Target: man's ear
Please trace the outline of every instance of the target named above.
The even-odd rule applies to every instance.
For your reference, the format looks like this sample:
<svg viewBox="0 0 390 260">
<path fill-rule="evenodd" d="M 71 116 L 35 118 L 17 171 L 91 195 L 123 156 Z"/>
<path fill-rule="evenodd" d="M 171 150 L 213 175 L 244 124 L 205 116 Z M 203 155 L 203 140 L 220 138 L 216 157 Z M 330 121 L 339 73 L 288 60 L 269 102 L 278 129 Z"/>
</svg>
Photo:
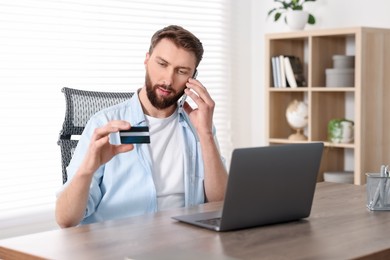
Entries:
<svg viewBox="0 0 390 260">
<path fill-rule="evenodd" d="M 149 52 L 147 52 L 145 57 L 144 64 L 146 66 L 150 58 L 150 56 Z"/>
</svg>

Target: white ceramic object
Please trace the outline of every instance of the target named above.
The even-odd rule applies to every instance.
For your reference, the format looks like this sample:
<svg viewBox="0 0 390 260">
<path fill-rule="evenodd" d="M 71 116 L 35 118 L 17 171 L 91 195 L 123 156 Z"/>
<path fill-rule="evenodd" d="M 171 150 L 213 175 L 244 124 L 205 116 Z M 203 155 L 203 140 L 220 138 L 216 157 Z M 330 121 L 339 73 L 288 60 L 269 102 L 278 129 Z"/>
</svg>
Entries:
<svg viewBox="0 0 390 260">
<path fill-rule="evenodd" d="M 348 121 L 343 121 L 341 122 L 342 134 L 341 143 L 349 143 L 353 142 L 354 138 L 354 126 L 352 122 Z"/>
<path fill-rule="evenodd" d="M 355 64 L 355 56 L 351 55 L 333 55 L 333 68 L 338 69 L 354 68 Z"/>
<path fill-rule="evenodd" d="M 352 171 L 342 171 L 338 172 L 324 172 L 324 181 L 329 182 L 342 183 L 346 183 L 353 184 L 354 182 L 354 176 Z"/>
<path fill-rule="evenodd" d="M 309 13 L 305 11 L 301 10 L 291 10 L 286 13 L 286 15 L 287 23 L 290 29 L 295 30 L 303 30 L 308 21 L 309 15 Z"/>
<path fill-rule="evenodd" d="M 326 76 L 326 87 L 353 87 L 354 85 L 354 72 L 355 72 L 353 68 L 330 68 L 325 70 Z"/>
</svg>

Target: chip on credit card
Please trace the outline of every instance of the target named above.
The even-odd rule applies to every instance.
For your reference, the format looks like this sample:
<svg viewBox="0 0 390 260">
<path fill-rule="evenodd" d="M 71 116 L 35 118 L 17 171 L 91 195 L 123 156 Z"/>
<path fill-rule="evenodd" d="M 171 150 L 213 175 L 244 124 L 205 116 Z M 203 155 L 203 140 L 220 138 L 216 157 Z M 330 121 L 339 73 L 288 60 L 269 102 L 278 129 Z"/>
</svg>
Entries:
<svg viewBox="0 0 390 260">
<path fill-rule="evenodd" d="M 148 126 L 135 126 L 133 127 L 132 127 L 128 130 L 122 130 L 119 132 L 120 136 L 121 144 L 126 144 L 145 143 L 150 143 L 150 139 L 149 128 Z"/>
</svg>

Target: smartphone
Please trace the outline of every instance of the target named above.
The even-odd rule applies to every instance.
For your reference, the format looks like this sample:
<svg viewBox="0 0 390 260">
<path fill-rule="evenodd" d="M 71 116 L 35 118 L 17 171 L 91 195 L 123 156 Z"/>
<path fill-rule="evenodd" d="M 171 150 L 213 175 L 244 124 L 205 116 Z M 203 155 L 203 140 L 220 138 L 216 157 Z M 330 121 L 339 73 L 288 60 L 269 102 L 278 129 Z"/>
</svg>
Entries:
<svg viewBox="0 0 390 260">
<path fill-rule="evenodd" d="M 130 130 L 125 130 L 119 131 L 121 144 L 126 144 L 145 143 L 150 143 L 149 127 L 145 126 L 134 126 L 129 129 Z"/>
<path fill-rule="evenodd" d="M 182 98 L 179 103 L 179 108 L 182 108 L 184 104 L 185 100 L 186 102 L 187 95 L 185 94 L 183 94 Z M 193 74 L 192 78 L 195 79 L 196 79 L 198 72 L 195 68 L 194 76 Z"/>
</svg>

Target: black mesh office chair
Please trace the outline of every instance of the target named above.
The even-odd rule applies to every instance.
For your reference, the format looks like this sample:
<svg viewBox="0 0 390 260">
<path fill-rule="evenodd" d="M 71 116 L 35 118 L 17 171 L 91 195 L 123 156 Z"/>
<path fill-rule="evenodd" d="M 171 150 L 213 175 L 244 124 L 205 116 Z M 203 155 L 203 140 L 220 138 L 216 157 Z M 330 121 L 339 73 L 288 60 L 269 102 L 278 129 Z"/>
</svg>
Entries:
<svg viewBox="0 0 390 260">
<path fill-rule="evenodd" d="M 58 142 L 57 142 L 61 149 L 62 177 L 64 184 L 67 180 L 67 175 L 66 168 L 70 162 L 75 148 L 77 147 L 78 140 L 71 140 L 72 135 L 73 136 L 81 135 L 87 122 L 93 114 L 105 108 L 119 103 L 131 98 L 134 93 L 130 92 L 103 92 L 79 90 L 66 87 L 62 89 L 66 100 L 66 109 L 64 123 L 60 132 Z"/>
</svg>

